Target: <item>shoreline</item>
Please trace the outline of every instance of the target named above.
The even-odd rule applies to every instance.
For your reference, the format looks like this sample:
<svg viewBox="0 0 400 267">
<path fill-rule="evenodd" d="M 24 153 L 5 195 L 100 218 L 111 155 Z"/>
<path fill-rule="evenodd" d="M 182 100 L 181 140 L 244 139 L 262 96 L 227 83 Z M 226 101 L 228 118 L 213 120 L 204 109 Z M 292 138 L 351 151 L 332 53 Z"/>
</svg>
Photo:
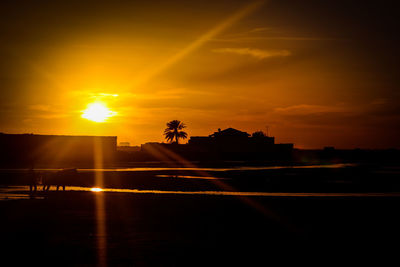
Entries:
<svg viewBox="0 0 400 267">
<path fill-rule="evenodd" d="M 0 201 L 8 200 L 27 199 L 44 199 L 52 195 L 57 195 L 60 197 L 66 196 L 71 193 L 108 194 L 116 193 L 124 195 L 135 194 L 175 195 L 208 196 L 239 197 L 272 197 L 283 198 L 287 197 L 292 198 L 301 198 L 305 197 L 310 198 L 380 198 L 395 198 L 400 197 L 400 192 L 254 192 L 232 191 L 182 191 L 160 190 L 145 190 L 133 189 L 111 188 L 95 188 L 85 187 L 67 186 L 65 191 L 56 191 L 54 188 L 49 191 L 42 191 L 30 192 L 28 186 L 7 186 L 9 187 L 0 186 Z"/>
<path fill-rule="evenodd" d="M 346 251 L 352 251 L 353 259 L 357 259 L 356 247 L 362 253 L 369 251 L 379 256 L 381 250 L 392 246 L 390 241 L 400 239 L 400 218 L 396 211 L 400 201 L 399 197 L 337 197 L 333 198 L 293 197 L 228 197 L 213 195 L 134 194 L 103 192 L 56 192 L 50 191 L 46 199 L 38 199 L 15 201 L 0 201 L 0 210 L 4 218 L 0 223 L 0 232 L 3 242 L 8 245 L 3 252 L 6 257 L 26 256 L 19 259 L 28 263 L 72 265 L 96 265 L 99 252 L 106 252 L 107 265 L 164 266 L 195 266 L 233 264 L 242 261 L 248 265 L 264 263 L 274 260 L 300 262 L 315 259 L 314 254 L 341 259 Z M 103 219 L 104 235 L 99 235 L 98 228 L 100 223 L 97 211 L 100 198 L 103 202 Z M 289 253 L 295 258 L 286 258 Z M 103 244 L 100 250 L 99 241 Z"/>
</svg>

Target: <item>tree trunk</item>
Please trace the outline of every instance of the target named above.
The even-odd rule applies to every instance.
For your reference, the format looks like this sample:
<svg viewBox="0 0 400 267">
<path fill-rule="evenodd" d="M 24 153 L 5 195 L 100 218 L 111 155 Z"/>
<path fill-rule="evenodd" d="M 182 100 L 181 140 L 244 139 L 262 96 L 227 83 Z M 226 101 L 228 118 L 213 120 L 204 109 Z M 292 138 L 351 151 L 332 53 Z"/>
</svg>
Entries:
<svg viewBox="0 0 400 267">
<path fill-rule="evenodd" d="M 175 132 L 176 144 L 178 144 L 178 133 L 176 129 Z"/>
</svg>

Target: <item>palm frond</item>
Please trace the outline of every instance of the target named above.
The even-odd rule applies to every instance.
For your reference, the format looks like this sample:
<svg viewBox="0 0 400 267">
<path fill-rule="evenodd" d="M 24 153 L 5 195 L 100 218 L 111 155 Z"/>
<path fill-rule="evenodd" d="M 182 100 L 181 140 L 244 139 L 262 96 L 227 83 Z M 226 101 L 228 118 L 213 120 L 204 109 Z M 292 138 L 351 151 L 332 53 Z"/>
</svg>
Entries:
<svg viewBox="0 0 400 267">
<path fill-rule="evenodd" d="M 182 129 L 186 127 L 181 121 L 177 120 L 173 120 L 169 122 L 165 125 L 167 125 L 167 129 L 173 130 L 174 129 L 178 129 L 178 130 Z"/>
<path fill-rule="evenodd" d="M 168 142 L 173 141 L 175 137 L 175 136 L 174 132 L 168 132 L 164 134 L 166 139 L 167 139 Z"/>
<path fill-rule="evenodd" d="M 177 133 L 178 138 L 186 139 L 187 137 L 187 133 L 183 131 L 181 131 Z"/>
</svg>

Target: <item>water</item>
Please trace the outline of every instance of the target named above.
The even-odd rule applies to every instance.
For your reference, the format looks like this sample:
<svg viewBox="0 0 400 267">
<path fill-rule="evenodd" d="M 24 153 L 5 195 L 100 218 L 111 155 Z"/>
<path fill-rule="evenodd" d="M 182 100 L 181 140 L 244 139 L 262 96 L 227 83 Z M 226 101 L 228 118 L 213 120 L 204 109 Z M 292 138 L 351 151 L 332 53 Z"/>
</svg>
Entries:
<svg viewBox="0 0 400 267">
<path fill-rule="evenodd" d="M 77 171 L 82 172 L 140 172 L 163 171 L 188 171 L 211 172 L 240 171 L 266 170 L 287 169 L 308 169 L 329 168 L 334 169 L 357 166 L 357 164 L 349 163 L 340 163 L 338 164 L 310 165 L 283 166 L 247 166 L 225 167 L 217 168 L 219 167 L 138 167 L 116 168 L 78 168 Z M 58 171 L 62 170 L 62 168 L 37 168 L 33 171 Z M 20 171 L 24 172 L 30 169 L 2 169 L 2 171 Z"/>
<path fill-rule="evenodd" d="M 209 176 L 199 176 L 181 175 L 155 175 L 155 177 L 164 178 L 182 179 L 194 179 L 211 180 L 224 180 L 228 178 L 220 178 Z"/>
<path fill-rule="evenodd" d="M 94 192 L 91 187 L 67 186 L 65 191 L 75 191 L 91 193 L 104 193 L 147 194 L 194 195 L 233 196 L 260 197 L 400 197 L 400 192 L 367 192 L 373 190 L 373 188 L 362 193 L 358 192 L 356 193 L 340 192 L 336 193 L 308 192 L 263 192 L 265 188 L 258 188 L 254 191 L 248 192 L 245 190 L 237 190 L 230 186 L 221 186 L 221 190 L 209 187 L 187 187 L 173 188 L 166 190 L 160 187 L 162 190 L 150 188 L 151 184 L 146 186 L 137 185 L 129 189 L 121 188 L 103 188 Z M 190 179 L 209 180 L 214 183 L 222 184 L 224 182 L 215 180 L 225 180 L 229 181 L 229 178 L 214 177 L 206 172 L 242 171 L 288 169 L 313 169 L 324 168 L 337 169 L 356 166 L 356 164 L 328 164 L 326 165 L 285 166 L 262 166 L 254 167 L 244 166 L 225 168 L 212 168 L 192 167 L 188 168 L 176 167 L 147 167 L 125 168 L 108 168 L 78 169 L 78 172 L 148 172 L 157 172 L 154 176 L 162 180 L 166 179 L 170 179 L 172 186 L 174 179 Z M 43 199 L 48 193 L 40 191 L 36 195 L 31 195 L 29 191 L 29 186 L 14 186 L 0 187 L 0 200 L 33 199 Z M 200 175 L 165 174 L 161 174 L 163 171 L 194 171 Z M 46 171 L 50 172 L 59 170 L 61 169 L 42 168 L 35 171 Z M 26 172 L 28 169 L 15 169 L 7 171 Z M 116 187 L 123 187 L 121 184 Z M 51 191 L 55 191 L 54 186 Z M 63 192 L 58 193 L 63 195 Z"/>
<path fill-rule="evenodd" d="M 42 196 L 34 196 L 30 194 L 29 190 L 29 186 L 10 186 L 6 187 L 0 187 L 0 201 L 16 200 L 27 199 L 44 199 L 44 197 Z"/>
<path fill-rule="evenodd" d="M 302 197 L 300 198 L 309 197 L 327 198 L 360 197 L 400 197 L 400 192 L 380 193 L 375 192 L 355 193 L 321 193 L 309 192 L 311 193 L 303 192 L 300 193 L 296 192 L 249 192 L 227 191 L 187 191 L 165 190 L 143 190 L 133 189 L 111 188 L 100 188 L 102 189 L 88 187 L 68 186 L 66 188 L 66 192 L 84 192 L 92 194 L 113 193 L 138 194 L 156 194 L 179 195 L 194 195 L 217 196 L 231 197 L 235 196 L 256 197 Z M 29 195 L 29 186 L 13 186 L 5 188 L 0 188 L 0 201 L 8 200 L 35 199 L 44 199 L 47 193 L 39 191 L 34 195 Z M 62 195 L 65 192 L 59 191 L 58 194 Z M 49 191 L 55 191 L 54 189 Z"/>
</svg>

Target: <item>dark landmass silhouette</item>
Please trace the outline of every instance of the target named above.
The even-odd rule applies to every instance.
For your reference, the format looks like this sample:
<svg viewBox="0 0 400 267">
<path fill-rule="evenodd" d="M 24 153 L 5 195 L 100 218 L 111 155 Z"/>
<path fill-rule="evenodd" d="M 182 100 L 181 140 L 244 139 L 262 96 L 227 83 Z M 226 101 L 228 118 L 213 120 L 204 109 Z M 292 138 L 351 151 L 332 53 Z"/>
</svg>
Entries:
<svg viewBox="0 0 400 267">
<path fill-rule="evenodd" d="M 127 146 L 117 147 L 117 136 L 75 136 L 53 135 L 19 134 L 0 134 L 0 167 L 24 167 L 28 168 L 42 166 L 62 168 L 81 167 L 93 167 L 97 159 L 97 166 L 104 166 L 127 165 L 137 162 L 145 163 L 150 161 L 167 162 L 195 161 L 202 163 L 223 164 L 227 161 L 238 161 L 250 163 L 269 164 L 321 164 L 345 162 L 398 162 L 400 158 L 399 150 L 395 149 L 377 150 L 355 149 L 343 149 L 339 150 L 332 147 L 328 147 L 318 150 L 307 150 L 294 148 L 294 144 L 275 144 L 275 138 L 257 132 L 252 135 L 232 128 L 219 130 L 208 136 L 192 136 L 187 144 L 151 142 L 143 144 L 139 147 L 131 147 Z"/>
<path fill-rule="evenodd" d="M 385 265 L 393 262 L 398 255 L 395 241 L 400 238 L 400 218 L 397 211 L 400 201 L 398 197 L 335 198 L 260 197 L 251 198 L 251 203 L 257 203 L 256 209 L 241 198 L 219 196 L 103 193 L 106 204 L 106 230 L 107 266 L 230 266 L 253 266 L 266 265 L 276 262 L 287 264 L 304 264 L 327 262 L 341 264 L 345 263 L 352 264 L 374 260 Z M 67 192 L 48 192 L 45 199 L 34 199 L 26 201 L 0 201 L 0 210 L 3 218 L 0 222 L 0 233 L 4 245 L 2 249 L 2 261 L 30 265 L 91 266 L 96 265 L 98 254 L 98 246 L 97 241 L 100 237 L 96 234 L 96 203 L 99 193 Z"/>
<path fill-rule="evenodd" d="M 274 262 L 296 264 L 309 263 L 321 256 L 325 261 L 343 263 L 359 262 L 366 254 L 376 255 L 382 264 L 391 255 L 397 255 L 397 250 L 391 253 L 393 241 L 400 239 L 400 217 L 396 211 L 400 203 L 399 150 L 337 150 L 331 147 L 319 150 L 306 150 L 294 149 L 292 144 L 275 144 L 274 138 L 260 134 L 252 135 L 233 129 L 226 129 L 204 137 L 192 137 L 187 144 L 172 144 L 155 143 L 145 144 L 139 148 L 118 150 L 116 137 L 90 137 L 23 135 L 0 135 L 1 144 L 7 149 L 1 152 L 0 190 L 19 188 L 14 194 L 28 194 L 27 200 L 0 201 L 0 234 L 4 243 L 3 260 L 25 265 L 96 265 L 102 250 L 108 253 L 102 265 L 119 266 L 215 266 L 239 265 L 250 266 L 266 265 Z M 103 189 L 119 189 L 113 192 L 86 192 L 96 186 L 101 172 Z M 100 151 L 112 154 L 101 159 L 104 169 L 95 168 L 96 153 Z M 98 232 L 100 222 L 105 227 L 104 235 Z M 60 169 L 74 165 L 78 169 Z M 99 206 L 104 217 L 99 218 Z M 62 192 L 55 189 L 66 186 Z M 103 201 L 103 206 L 99 205 L 99 198 Z M 88 190 L 79 192 L 79 187 Z"/>
<path fill-rule="evenodd" d="M 326 147 L 322 149 L 298 149 L 294 148 L 294 144 L 289 143 L 279 144 L 275 144 L 275 138 L 256 132 L 253 135 L 231 128 L 223 130 L 219 130 L 208 136 L 192 136 L 187 144 L 167 143 L 162 143 L 152 142 L 141 145 L 141 151 L 136 151 L 118 150 L 117 157 L 119 162 L 174 161 L 187 160 L 208 163 L 222 164 L 226 161 L 238 161 L 250 163 L 268 164 L 272 165 L 277 164 L 322 164 L 346 162 L 372 163 L 377 162 L 399 162 L 400 158 L 400 151 L 397 149 L 336 149 L 333 147 Z"/>
<path fill-rule="evenodd" d="M 17 134 L 8 134 L 0 133 L 0 145 L 1 149 L 0 156 L 0 165 L 3 167 L 23 166 L 30 167 L 45 165 L 57 167 L 74 166 L 93 166 L 96 159 L 102 164 L 115 162 L 117 143 L 117 137 L 113 136 L 78 136 L 56 135 Z"/>
</svg>

